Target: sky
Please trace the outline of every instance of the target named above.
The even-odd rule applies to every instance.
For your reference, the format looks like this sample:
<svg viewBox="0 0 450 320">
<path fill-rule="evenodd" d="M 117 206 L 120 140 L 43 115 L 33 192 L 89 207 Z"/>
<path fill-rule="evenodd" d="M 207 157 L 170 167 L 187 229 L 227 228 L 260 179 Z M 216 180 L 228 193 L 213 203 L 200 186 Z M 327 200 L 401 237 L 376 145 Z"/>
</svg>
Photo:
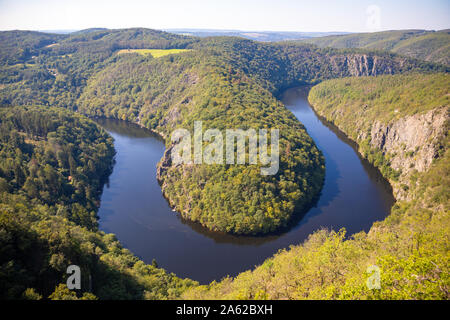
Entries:
<svg viewBox="0 0 450 320">
<path fill-rule="evenodd" d="M 403 29 L 418 29 L 437 30 L 450 28 L 450 0 L 367 0 L 352 1 L 348 0 L 311 0 L 307 1 L 297 0 L 222 0 L 216 1 L 196 0 L 82 0 L 0 0 L 0 30 L 77 30 L 94 27 L 115 28 L 142 27 L 157 29 L 186 28 L 247 30 L 252 31 L 276 31 L 327 32 L 333 31 L 360 32 Z"/>
</svg>

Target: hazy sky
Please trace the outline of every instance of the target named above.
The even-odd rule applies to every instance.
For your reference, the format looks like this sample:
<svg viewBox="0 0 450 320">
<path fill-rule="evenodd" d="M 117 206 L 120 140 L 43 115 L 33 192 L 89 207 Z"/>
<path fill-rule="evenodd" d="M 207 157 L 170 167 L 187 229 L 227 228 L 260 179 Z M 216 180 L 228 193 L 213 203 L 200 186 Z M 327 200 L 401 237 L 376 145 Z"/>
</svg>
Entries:
<svg viewBox="0 0 450 320">
<path fill-rule="evenodd" d="M 354 32 L 413 28 L 422 29 L 443 29 L 450 28 L 450 0 L 432 0 L 368 1 L 332 0 L 328 1 L 314 0 L 303 1 L 299 0 L 223 0 L 217 1 L 195 0 L 68 0 L 0 0 L 0 30 L 22 29 L 39 30 L 81 29 L 95 27 L 117 28 L 134 27 L 143 27 L 159 29 L 176 28 L 193 28 L 292 31 L 350 31 Z"/>
</svg>

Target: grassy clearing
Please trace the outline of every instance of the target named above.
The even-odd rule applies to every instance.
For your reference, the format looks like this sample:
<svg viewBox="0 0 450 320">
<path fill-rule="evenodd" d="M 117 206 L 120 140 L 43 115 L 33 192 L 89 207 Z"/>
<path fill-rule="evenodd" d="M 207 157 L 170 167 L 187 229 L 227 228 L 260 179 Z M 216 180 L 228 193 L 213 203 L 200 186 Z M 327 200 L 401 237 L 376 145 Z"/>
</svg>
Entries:
<svg viewBox="0 0 450 320">
<path fill-rule="evenodd" d="M 143 55 L 151 55 L 155 58 L 157 58 L 171 54 L 176 54 L 188 51 L 190 51 L 190 49 L 123 49 L 118 51 L 118 54 L 131 53 L 137 53 Z"/>
</svg>

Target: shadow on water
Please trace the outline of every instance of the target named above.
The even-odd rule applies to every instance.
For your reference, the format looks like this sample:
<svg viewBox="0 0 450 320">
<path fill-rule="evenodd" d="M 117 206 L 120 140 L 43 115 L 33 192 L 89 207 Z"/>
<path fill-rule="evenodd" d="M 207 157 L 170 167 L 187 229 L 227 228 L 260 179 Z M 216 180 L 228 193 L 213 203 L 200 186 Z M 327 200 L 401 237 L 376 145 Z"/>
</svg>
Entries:
<svg viewBox="0 0 450 320">
<path fill-rule="evenodd" d="M 180 217 L 181 222 L 189 227 L 196 232 L 204 236 L 209 238 L 218 244 L 232 244 L 246 246 L 251 245 L 258 246 L 268 242 L 270 242 L 278 238 L 281 233 L 262 236 L 248 236 L 234 235 L 221 232 L 215 232 L 208 229 L 204 227 L 200 224 Z"/>
<path fill-rule="evenodd" d="M 389 209 L 394 204 L 395 200 L 393 193 L 392 187 L 389 183 L 383 176 L 379 170 L 375 167 L 366 159 L 362 157 L 359 153 L 359 148 L 357 143 L 348 137 L 336 126 L 332 123 L 327 120 L 323 117 L 317 114 L 315 110 L 312 107 L 311 109 L 314 113 L 321 123 L 337 136 L 339 140 L 340 140 L 351 147 L 358 158 L 359 158 L 361 166 L 362 166 L 372 182 L 380 189 L 380 194 L 386 196 L 386 197 L 383 201 L 389 204 Z M 327 159 L 326 153 L 323 149 L 322 151 Z"/>
<path fill-rule="evenodd" d="M 94 118 L 93 120 L 103 127 L 106 131 L 112 132 L 132 138 L 145 138 L 152 137 L 163 141 L 161 137 L 157 134 L 149 130 L 143 128 L 136 124 L 125 121 L 114 119 L 100 117 L 102 118 Z"/>
<path fill-rule="evenodd" d="M 156 178 L 156 166 L 164 152 L 164 144 L 159 136 L 136 125 L 119 120 L 95 119 L 115 138 L 116 163 L 108 184 L 104 188 L 99 211 L 100 227 L 103 231 L 114 233 L 124 246 L 149 264 L 155 258 L 161 267 L 182 277 L 188 277 L 196 280 L 203 284 L 220 279 L 227 275 L 234 276 L 259 264 L 279 250 L 302 242 L 313 232 L 323 227 L 337 229 L 345 227 L 349 234 L 369 229 L 374 221 L 383 219 L 388 213 L 393 203 L 392 193 L 389 185 L 375 168 L 357 155 L 355 145 L 331 124 L 318 117 L 306 101 L 307 92 L 305 88 L 297 89 L 293 88 L 285 91 L 281 98 L 284 103 L 303 124 L 325 157 L 326 171 L 323 189 L 321 193 L 306 212 L 297 212 L 288 227 L 275 234 L 264 236 L 238 236 L 213 232 L 196 223 L 182 219 L 178 213 L 172 211 L 162 193 Z"/>
</svg>

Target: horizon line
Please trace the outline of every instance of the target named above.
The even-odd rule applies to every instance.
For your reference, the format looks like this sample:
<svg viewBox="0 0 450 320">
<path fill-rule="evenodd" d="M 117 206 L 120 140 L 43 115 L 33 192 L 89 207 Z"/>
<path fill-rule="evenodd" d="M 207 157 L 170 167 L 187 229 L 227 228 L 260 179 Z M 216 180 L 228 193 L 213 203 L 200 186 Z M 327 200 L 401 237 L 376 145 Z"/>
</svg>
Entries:
<svg viewBox="0 0 450 320">
<path fill-rule="evenodd" d="M 174 28 L 161 28 L 139 27 L 122 27 L 116 28 L 94 27 L 87 27 L 89 28 L 66 29 L 19 29 L 15 28 L 9 29 L 1 29 L 0 32 L 15 31 L 32 31 L 46 33 L 67 33 L 67 34 L 80 31 L 93 29 L 114 30 L 137 29 L 143 29 L 156 30 L 166 32 L 178 31 L 205 32 L 250 32 L 273 33 L 328 33 L 341 34 L 364 33 L 375 33 L 380 32 L 416 30 L 421 31 L 439 32 L 442 31 L 449 30 L 450 28 L 438 29 L 407 28 L 403 29 L 385 29 L 373 31 L 290 31 L 282 30 L 284 31 L 268 30 L 256 30 L 234 29 L 194 28 L 184 28 L 180 27 Z"/>
</svg>

